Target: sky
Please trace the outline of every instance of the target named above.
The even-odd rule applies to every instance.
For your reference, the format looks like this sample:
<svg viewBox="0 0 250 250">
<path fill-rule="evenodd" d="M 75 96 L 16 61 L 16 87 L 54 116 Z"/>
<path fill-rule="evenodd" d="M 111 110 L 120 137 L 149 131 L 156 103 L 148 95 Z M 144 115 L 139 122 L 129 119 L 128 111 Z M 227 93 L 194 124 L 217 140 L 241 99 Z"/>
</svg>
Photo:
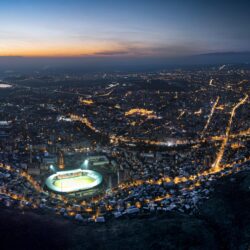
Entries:
<svg viewBox="0 0 250 250">
<path fill-rule="evenodd" d="M 0 0 L 0 56 L 49 57 L 138 57 L 168 58 L 208 53 L 227 52 L 239 52 L 250 51 L 250 1 L 212 0 L 208 1 L 198 0 L 121 0 L 85 0 Z"/>
</svg>

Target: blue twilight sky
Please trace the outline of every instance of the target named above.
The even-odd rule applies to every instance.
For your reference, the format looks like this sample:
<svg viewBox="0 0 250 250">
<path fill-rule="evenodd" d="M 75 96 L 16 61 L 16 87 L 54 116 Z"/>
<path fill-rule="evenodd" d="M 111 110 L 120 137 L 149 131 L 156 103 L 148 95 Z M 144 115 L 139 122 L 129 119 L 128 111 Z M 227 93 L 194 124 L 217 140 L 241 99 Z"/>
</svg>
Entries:
<svg viewBox="0 0 250 250">
<path fill-rule="evenodd" d="M 136 56 L 171 57 L 215 52 L 242 51 L 250 51 L 250 1 L 235 1 L 227 0 L 223 1 L 167 0 L 112 0 L 49 0 L 0 0 L 0 56 L 101 56 Z"/>
</svg>

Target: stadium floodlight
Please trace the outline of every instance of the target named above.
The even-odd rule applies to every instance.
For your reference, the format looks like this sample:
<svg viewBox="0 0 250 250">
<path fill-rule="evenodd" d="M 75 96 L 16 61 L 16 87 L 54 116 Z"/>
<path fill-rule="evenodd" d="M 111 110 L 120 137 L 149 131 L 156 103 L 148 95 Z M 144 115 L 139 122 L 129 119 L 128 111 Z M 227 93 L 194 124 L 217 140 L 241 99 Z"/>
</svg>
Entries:
<svg viewBox="0 0 250 250">
<path fill-rule="evenodd" d="M 87 158 L 84 162 L 84 165 L 85 169 L 88 169 L 89 161 Z"/>
<path fill-rule="evenodd" d="M 55 172 L 55 168 L 51 163 L 50 167 L 49 167 L 52 172 Z"/>
</svg>

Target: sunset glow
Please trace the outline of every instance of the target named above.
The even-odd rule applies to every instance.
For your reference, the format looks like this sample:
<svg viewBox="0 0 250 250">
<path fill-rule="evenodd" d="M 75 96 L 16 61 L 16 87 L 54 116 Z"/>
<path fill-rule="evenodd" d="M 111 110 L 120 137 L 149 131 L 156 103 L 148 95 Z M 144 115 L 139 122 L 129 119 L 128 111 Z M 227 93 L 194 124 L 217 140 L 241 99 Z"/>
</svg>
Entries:
<svg viewBox="0 0 250 250">
<path fill-rule="evenodd" d="M 184 3 L 179 5 L 171 1 L 159 1 L 160 5 L 149 1 L 144 2 L 124 1 L 107 1 L 103 2 L 97 1 L 67 1 L 61 0 L 51 1 L 12 0 L 1 3 L 0 14 L 0 56 L 54 57 L 107 56 L 120 56 L 125 57 L 129 56 L 170 57 L 214 52 L 235 51 L 249 50 L 245 29 L 237 24 L 238 17 L 237 12 L 243 18 L 249 15 L 242 7 L 238 12 L 234 7 L 236 21 L 232 22 L 230 15 L 231 8 L 230 4 L 223 6 L 223 17 L 219 7 L 213 8 L 209 5 Z M 210 15 L 198 15 L 205 8 Z M 211 30 L 212 26 L 216 25 L 217 29 Z M 231 23 L 230 27 L 224 24 Z M 224 21 L 220 22 L 222 17 Z"/>
<path fill-rule="evenodd" d="M 117 54 L 121 49 L 118 45 L 111 43 L 105 43 L 101 42 L 102 43 L 80 43 L 64 44 L 66 43 L 51 44 L 45 43 L 41 45 L 34 44 L 20 45 L 19 46 L 8 44 L 2 48 L 0 48 L 0 56 L 15 56 L 38 57 L 77 57 L 95 55 L 101 55 L 105 53 L 115 53 L 117 50 Z"/>
</svg>

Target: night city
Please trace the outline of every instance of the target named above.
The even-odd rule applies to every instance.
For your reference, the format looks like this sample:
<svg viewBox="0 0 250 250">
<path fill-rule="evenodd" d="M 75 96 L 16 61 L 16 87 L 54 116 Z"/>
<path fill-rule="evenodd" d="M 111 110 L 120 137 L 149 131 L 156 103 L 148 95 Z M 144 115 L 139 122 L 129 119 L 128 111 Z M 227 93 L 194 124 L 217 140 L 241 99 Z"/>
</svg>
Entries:
<svg viewBox="0 0 250 250">
<path fill-rule="evenodd" d="M 132 1 L 88 0 L 2 0 L 0 4 L 0 227 L 1 249 L 106 250 L 170 250 L 174 249 L 197 250 L 250 250 L 250 32 L 250 2 L 242 0 L 234 1 L 221 0 L 204 1 L 136 0 Z"/>
</svg>

